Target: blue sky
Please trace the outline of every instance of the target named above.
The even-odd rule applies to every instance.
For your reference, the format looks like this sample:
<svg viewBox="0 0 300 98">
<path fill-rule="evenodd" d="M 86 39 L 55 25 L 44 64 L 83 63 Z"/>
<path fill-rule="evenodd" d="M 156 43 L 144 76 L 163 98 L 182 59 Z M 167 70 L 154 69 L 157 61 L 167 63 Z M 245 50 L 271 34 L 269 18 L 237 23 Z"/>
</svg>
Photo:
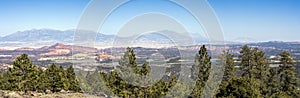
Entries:
<svg viewBox="0 0 300 98">
<path fill-rule="evenodd" d="M 102 30 L 100 30 L 101 33 L 116 34 L 117 34 L 118 30 L 120 29 L 130 21 L 141 15 L 146 14 L 162 14 L 167 16 L 173 19 L 182 25 L 188 32 L 193 33 L 199 33 L 203 36 L 205 36 L 200 24 L 195 19 L 192 14 L 190 14 L 187 10 L 176 4 L 172 2 L 170 2 L 166 0 L 137 0 L 135 1 L 126 3 L 114 10 L 108 17 L 103 25 Z M 137 26 L 135 27 L 144 29 L 148 27 L 146 27 L 140 26 L 140 24 L 136 24 Z M 153 24 L 154 25 L 158 25 L 163 24 L 158 21 Z M 159 18 L 156 19 L 159 20 Z"/>
<path fill-rule="evenodd" d="M 88 4 L 89 0 L 1 0 L 0 3 L 0 36 L 7 35 L 14 32 L 19 31 L 34 29 L 41 29 L 46 28 L 62 30 L 69 29 L 74 29 L 76 26 L 79 20 L 81 14 L 87 4 Z"/>
<path fill-rule="evenodd" d="M 285 41 L 300 41 L 300 0 L 208 0 L 209 3 L 214 10 L 218 17 L 224 32 L 225 40 L 236 41 L 245 39 L 249 39 L 255 41 L 268 41 L 272 40 Z M 76 28 L 77 24 L 84 9 L 88 4 L 90 0 L 0 0 L 0 36 L 4 36 L 19 31 L 34 29 L 41 29 L 45 28 L 63 30 L 72 29 Z M 166 13 L 176 18 L 182 19 L 181 22 L 188 25 L 189 29 L 194 33 L 198 32 L 201 33 L 201 31 L 193 21 L 192 17 L 183 10 L 175 6 L 174 5 L 169 8 L 164 8 L 164 5 L 173 5 L 169 3 L 164 1 L 157 1 L 160 3 L 156 3 L 150 0 L 139 1 L 146 5 L 142 7 L 145 10 L 153 8 L 154 11 L 158 11 Z M 115 14 L 112 14 L 111 19 L 117 19 L 114 21 L 124 21 L 125 17 L 117 13 L 127 12 L 127 18 L 141 11 L 133 7 L 131 9 L 129 4 L 127 8 L 126 6 L 117 10 Z M 104 31 L 107 33 L 114 32 L 113 28 L 109 24 Z M 186 20 L 181 18 L 188 18 Z M 184 13 L 182 14 L 176 14 L 178 13 Z"/>
<path fill-rule="evenodd" d="M 223 28 L 224 32 L 226 38 L 230 40 L 234 40 L 237 38 L 250 38 L 257 41 L 268 41 L 272 40 L 287 41 L 300 41 L 300 0 L 209 0 L 209 2 L 215 11 L 218 16 Z"/>
</svg>

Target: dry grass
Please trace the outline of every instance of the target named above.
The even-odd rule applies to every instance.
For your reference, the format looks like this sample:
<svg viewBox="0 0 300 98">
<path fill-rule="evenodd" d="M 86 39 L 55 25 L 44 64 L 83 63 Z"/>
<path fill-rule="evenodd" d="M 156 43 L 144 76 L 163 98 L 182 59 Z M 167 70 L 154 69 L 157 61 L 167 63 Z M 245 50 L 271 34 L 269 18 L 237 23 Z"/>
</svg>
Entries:
<svg viewBox="0 0 300 98">
<path fill-rule="evenodd" d="M 6 91 L 1 91 L 0 89 L 0 98 L 105 98 L 103 97 L 97 96 L 81 93 L 55 93 L 49 94 L 39 93 L 35 93 L 31 95 L 27 95 L 23 92 Z"/>
</svg>

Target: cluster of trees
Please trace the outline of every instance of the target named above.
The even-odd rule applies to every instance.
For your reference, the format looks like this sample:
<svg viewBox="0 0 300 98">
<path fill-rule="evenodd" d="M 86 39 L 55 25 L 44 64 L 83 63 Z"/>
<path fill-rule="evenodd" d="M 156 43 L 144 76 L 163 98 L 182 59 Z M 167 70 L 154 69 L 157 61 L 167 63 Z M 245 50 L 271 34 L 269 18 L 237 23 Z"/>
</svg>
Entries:
<svg viewBox="0 0 300 98">
<path fill-rule="evenodd" d="M 81 90 L 78 84 L 74 70 L 72 66 L 71 65 L 68 69 L 64 70 L 62 66 L 58 67 L 54 64 L 50 66 L 45 70 L 32 64 L 27 54 L 22 54 L 21 56 L 17 57 L 13 63 L 13 67 L 8 69 L 9 70 L 4 73 L 1 72 L 0 77 L 0 89 L 4 90 L 19 91 L 25 91 L 23 92 L 32 91 L 45 92 L 46 90 L 50 90 L 53 92 L 58 92 L 62 90 L 67 90 L 76 92 L 80 92 Z"/>
<path fill-rule="evenodd" d="M 147 76 L 151 70 L 146 63 L 141 67 L 137 67 L 137 63 L 135 61 L 135 55 L 132 49 L 128 48 L 123 57 L 119 62 L 120 68 L 109 73 L 99 73 L 104 82 L 103 83 L 111 93 L 117 96 L 126 98 L 137 97 L 161 97 L 165 96 L 170 97 L 189 97 L 193 98 L 206 97 L 212 97 L 208 95 L 213 93 L 213 97 L 229 97 L 246 98 L 273 97 L 296 98 L 300 97 L 300 91 L 297 83 L 298 79 L 295 73 L 294 61 L 289 52 L 283 52 L 280 54 L 280 66 L 272 68 L 269 63 L 263 51 L 261 51 L 257 48 L 252 48 L 245 46 L 241 49 L 240 63 L 236 64 L 233 59 L 232 55 L 225 51 L 220 57 L 220 61 L 223 61 L 225 66 L 224 71 L 220 86 L 215 92 L 204 89 L 207 84 L 216 85 L 215 81 L 208 81 L 213 67 L 217 66 L 219 65 L 212 65 L 211 58 L 204 45 L 203 45 L 195 57 L 195 62 L 191 69 L 191 79 L 195 80 L 193 87 L 189 87 L 189 84 L 185 84 L 179 80 L 177 76 L 167 76 L 156 83 L 150 84 L 154 81 L 149 80 Z M 221 72 L 221 69 L 214 72 Z M 135 81 L 137 80 L 144 80 L 142 81 Z M 172 91 L 171 89 L 177 89 Z"/>
<path fill-rule="evenodd" d="M 82 91 L 87 93 L 98 94 L 105 93 L 106 95 L 117 96 L 127 98 L 144 97 L 154 98 L 166 96 L 169 97 L 188 97 L 192 98 L 207 97 L 223 97 L 254 98 L 264 97 L 283 98 L 300 98 L 300 91 L 297 83 L 298 79 L 295 72 L 294 61 L 289 52 L 283 52 L 280 54 L 280 66 L 272 68 L 269 63 L 263 51 L 261 51 L 257 48 L 253 48 L 246 46 L 242 47 L 240 52 L 241 56 L 239 57 L 240 63 L 236 64 L 233 59 L 232 55 L 227 52 L 225 52 L 221 55 L 219 60 L 225 65 L 224 71 L 221 68 L 216 71 L 211 70 L 214 67 L 218 68 L 218 65 L 212 64 L 209 54 L 205 46 L 203 45 L 195 57 L 195 62 L 192 66 L 191 71 L 191 78 L 195 82 L 188 84 L 183 82 L 178 79 L 178 76 L 170 75 L 164 75 L 162 79 L 155 81 L 151 80 L 149 76 L 151 71 L 150 66 L 146 63 L 142 64 L 142 66 L 138 66 L 134 52 L 131 48 L 127 48 L 125 53 L 119 62 L 118 68 L 107 73 L 96 70 L 95 72 L 88 72 L 84 75 L 80 71 L 76 78 L 74 70 L 71 66 L 66 70 L 53 64 L 44 71 L 40 68 L 34 66 L 26 54 L 24 54 L 17 58 L 13 63 L 14 66 L 4 73 L 0 75 L 0 88 L 5 90 L 24 91 L 42 91 L 49 90 L 56 92 L 61 90 Z M 221 82 L 218 89 L 214 92 L 213 90 L 207 90 L 204 88 L 212 88 L 212 85 L 217 85 L 216 81 L 210 81 L 210 74 L 214 74 L 220 72 L 224 72 L 224 75 L 220 77 Z M 195 84 L 191 88 L 190 84 Z"/>
<path fill-rule="evenodd" d="M 138 66 L 135 55 L 134 51 L 130 48 L 127 48 L 125 53 L 123 57 L 119 60 L 119 64 L 120 66 L 114 70 L 108 73 L 102 72 L 97 70 L 93 72 L 87 72 L 84 76 L 83 72 L 79 72 L 77 76 L 79 83 L 79 84 L 82 89 L 82 91 L 86 93 L 99 95 L 103 96 L 115 96 L 127 98 L 140 98 L 144 97 L 154 98 L 161 97 L 165 95 L 170 91 L 171 87 L 175 85 L 177 80 L 176 81 L 176 77 L 168 76 L 166 76 L 162 79 L 156 82 L 151 80 L 149 76 L 151 70 L 147 63 L 142 64 L 142 66 Z"/>
<path fill-rule="evenodd" d="M 289 52 L 283 52 L 279 55 L 281 56 L 280 61 L 280 65 L 277 69 L 276 67 L 272 68 L 268 65 L 270 65 L 266 58 L 263 51 L 261 51 L 257 48 L 251 48 L 247 46 L 243 46 L 242 50 L 240 52 L 241 54 L 239 68 L 234 68 L 235 65 L 230 54 L 226 53 L 227 58 L 225 66 L 225 71 L 224 76 L 216 97 L 229 97 L 250 98 L 254 98 L 263 97 L 270 98 L 268 97 L 275 98 L 300 98 L 300 92 L 297 81 L 299 79 L 296 77 L 294 64 L 295 63 Z M 235 70 L 239 70 L 237 74 Z"/>
</svg>

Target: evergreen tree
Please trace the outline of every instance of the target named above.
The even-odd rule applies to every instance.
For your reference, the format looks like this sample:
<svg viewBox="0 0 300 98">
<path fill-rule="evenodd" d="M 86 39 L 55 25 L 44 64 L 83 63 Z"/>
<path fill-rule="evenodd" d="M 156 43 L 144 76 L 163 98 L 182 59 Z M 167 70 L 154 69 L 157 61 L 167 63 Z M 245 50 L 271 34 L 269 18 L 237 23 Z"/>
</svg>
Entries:
<svg viewBox="0 0 300 98">
<path fill-rule="evenodd" d="M 265 96 L 268 97 L 274 97 L 279 95 L 275 95 L 279 92 L 278 85 L 278 78 L 277 78 L 278 76 L 276 71 L 277 70 L 273 68 L 268 71 L 270 71 L 267 77 L 268 77 L 267 81 L 266 82 L 266 87 L 268 91 L 266 92 Z"/>
<path fill-rule="evenodd" d="M 124 54 L 124 55 L 119 62 L 119 69 L 113 71 L 108 75 L 104 73 L 100 73 L 106 85 L 116 96 L 128 98 L 144 97 L 148 97 L 153 98 L 161 97 L 167 94 L 168 91 L 175 85 L 176 81 L 176 77 L 172 77 L 167 81 L 161 80 L 154 84 L 150 86 L 151 81 L 149 78 L 150 68 L 145 62 L 141 68 L 137 66 L 135 54 L 131 48 L 127 48 L 125 53 Z"/>
<path fill-rule="evenodd" d="M 7 74 L 8 78 L 8 82 L 10 83 L 10 87 L 9 88 L 10 90 L 14 90 L 21 91 L 21 90 L 26 91 L 34 91 L 36 90 L 36 86 L 38 77 L 38 72 L 36 66 L 32 64 L 32 63 L 29 58 L 27 54 L 22 54 L 22 55 L 16 58 L 14 62 L 13 60 L 13 67 L 8 70 Z"/>
<path fill-rule="evenodd" d="M 298 97 L 298 98 L 300 97 L 299 92 L 299 88 L 297 87 L 298 83 L 297 82 L 297 78 L 295 74 L 295 69 L 293 65 L 295 63 L 293 59 L 290 54 L 291 53 L 285 52 L 283 52 L 279 55 L 281 56 L 280 63 L 281 63 L 279 71 L 279 76 L 280 90 L 287 95 L 294 98 Z"/>
<path fill-rule="evenodd" d="M 220 95 L 225 95 L 221 93 L 224 93 L 224 89 L 226 89 L 227 86 L 230 79 L 235 78 L 236 73 L 235 68 L 235 64 L 231 54 L 227 53 L 229 52 L 223 52 L 225 53 L 221 54 L 220 59 L 222 64 L 224 62 L 225 69 L 224 72 L 221 84 L 220 83 L 219 89 L 216 95 L 216 97 L 223 97 Z M 223 91 L 221 91 L 222 89 Z"/>
<path fill-rule="evenodd" d="M 170 93 L 171 89 L 174 87 L 178 80 L 177 81 L 176 77 L 172 77 L 168 80 L 160 80 L 156 83 L 151 86 L 147 87 L 146 95 L 142 96 L 142 97 L 147 98 L 159 98 L 163 97 L 168 93 Z"/>
<path fill-rule="evenodd" d="M 8 69 L 9 70 L 2 74 L 2 72 L 1 71 L 0 78 L 0 89 L 6 90 L 19 91 L 25 91 L 23 92 L 30 91 L 34 91 L 43 92 L 48 89 L 53 90 L 51 91 L 57 92 L 64 89 L 64 90 L 68 90 L 69 89 L 74 91 L 78 91 L 79 88 L 78 83 L 75 78 L 76 78 L 75 75 L 74 70 L 71 66 L 66 72 L 61 65 L 58 69 L 55 64 L 50 65 L 46 71 L 43 71 L 43 69 L 32 64 L 27 54 L 22 54 L 21 56 L 17 57 L 15 61 L 13 61 L 13 67 Z"/>
<path fill-rule="evenodd" d="M 87 84 L 90 86 L 90 90 L 89 88 L 90 92 L 88 93 L 94 94 L 98 94 L 104 92 L 110 96 L 111 94 L 111 93 L 106 86 L 104 81 L 102 79 L 100 72 L 97 70 L 96 70 L 91 74 L 87 74 L 86 77 Z"/>
<path fill-rule="evenodd" d="M 45 72 L 45 76 L 46 74 L 47 76 L 45 80 L 47 82 L 45 82 L 47 89 L 48 89 L 54 92 L 58 92 L 64 89 L 65 88 L 63 78 L 63 74 L 59 68 L 56 68 L 58 67 L 54 64 L 50 65 L 52 66 L 49 66 Z"/>
<path fill-rule="evenodd" d="M 252 78 L 254 73 L 253 72 L 255 64 L 254 60 L 253 59 L 254 55 L 251 49 L 252 48 L 250 48 L 246 45 L 244 46 L 243 46 L 241 51 L 239 52 L 242 54 L 241 58 L 241 62 L 240 64 L 242 72 L 242 77 L 251 78 Z"/>
<path fill-rule="evenodd" d="M 255 77 L 256 81 L 258 81 L 260 86 L 259 87 L 260 90 L 263 96 L 266 97 L 266 96 L 269 91 L 269 89 L 267 87 L 268 77 L 269 79 L 268 75 L 270 74 L 269 68 L 270 70 L 269 64 L 265 55 L 263 51 L 258 50 L 258 48 L 255 48 L 252 50 L 254 55 L 253 54 L 254 58 L 253 56 L 254 59 L 253 59 L 255 63 L 254 74 L 254 79 Z"/>
<path fill-rule="evenodd" d="M 0 90 L 3 90 L 4 88 L 5 80 L 2 72 L 0 70 Z"/>
<path fill-rule="evenodd" d="M 262 96 L 259 90 L 255 89 L 260 86 L 259 85 L 253 78 L 245 80 L 244 78 L 233 78 L 229 80 L 224 87 L 220 88 L 219 93 L 216 94 L 216 97 L 219 98 L 219 97 L 224 98 L 258 98 L 262 97 Z"/>
<path fill-rule="evenodd" d="M 122 58 L 121 59 L 120 61 L 119 59 L 119 65 L 122 66 L 129 66 L 133 68 L 136 68 L 138 64 L 137 64 L 135 60 L 136 60 L 136 58 L 134 52 L 131 48 L 127 47 L 125 52 Z"/>
<path fill-rule="evenodd" d="M 267 86 L 268 77 L 267 77 L 269 73 L 269 65 L 266 58 L 265 54 L 257 48 L 250 48 L 246 45 L 245 45 L 240 52 L 242 54 L 241 59 L 241 68 L 243 72 L 242 73 L 242 77 L 247 80 L 249 81 L 253 79 L 253 81 L 258 82 L 259 86 L 257 89 L 262 93 L 262 95 L 266 97 L 267 94 L 269 90 L 268 90 L 266 86 Z"/>
<path fill-rule="evenodd" d="M 168 95 L 166 95 L 166 98 L 187 98 L 189 95 L 191 91 L 190 86 L 192 86 L 188 84 L 190 83 L 185 83 L 184 80 L 180 80 L 179 82 L 179 79 L 176 83 L 176 84 L 172 89 Z"/>
<path fill-rule="evenodd" d="M 91 89 L 90 84 L 89 86 L 85 75 L 84 76 L 82 71 L 80 71 L 77 73 L 77 77 L 76 77 L 78 81 L 79 85 L 81 88 L 82 92 L 89 93 L 91 92 Z"/>
<path fill-rule="evenodd" d="M 225 69 L 222 81 L 224 82 L 225 81 L 226 82 L 232 78 L 234 78 L 236 74 L 235 68 L 235 64 L 231 54 L 230 54 L 227 52 L 225 52 L 222 57 L 225 57 L 226 58 L 225 65 Z"/>
<path fill-rule="evenodd" d="M 253 59 L 255 63 L 255 73 L 254 71 L 255 78 L 259 79 L 261 80 L 266 80 L 267 76 L 269 73 L 269 64 L 265 55 L 263 51 L 258 50 L 258 48 L 255 48 L 252 50 L 254 55 L 253 56 L 254 59 Z M 262 81 L 264 82 L 266 81 Z"/>
<path fill-rule="evenodd" d="M 146 64 L 145 63 L 143 64 L 141 70 L 140 68 L 138 73 L 140 74 L 138 75 L 145 76 L 146 76 L 150 74 L 150 67 Z"/>
<path fill-rule="evenodd" d="M 45 81 L 46 82 L 45 80 L 47 76 L 44 72 L 42 68 L 40 67 L 38 67 L 38 76 L 39 76 L 37 80 L 38 82 L 36 86 L 38 87 L 36 87 L 38 92 L 42 92 L 46 91 L 47 88 L 46 87 Z"/>
<path fill-rule="evenodd" d="M 68 89 L 68 90 L 72 91 L 79 92 L 81 91 L 81 87 L 80 89 L 78 81 L 76 78 L 76 74 L 75 74 L 73 66 L 72 65 L 68 68 L 67 68 L 66 72 L 66 76 L 69 84 Z"/>
<path fill-rule="evenodd" d="M 210 72 L 211 68 L 211 58 L 208 54 L 207 49 L 206 50 L 205 45 L 203 45 L 200 49 L 198 53 L 197 55 L 196 53 L 195 60 L 195 64 L 193 65 L 191 70 L 192 74 L 192 79 L 194 79 L 196 80 L 196 84 L 191 94 L 191 97 L 198 98 L 196 97 L 200 97 L 205 87 L 205 84 L 209 77 Z"/>
<path fill-rule="evenodd" d="M 0 72 L 0 80 L 4 79 L 3 78 L 3 74 L 4 73 Z"/>
<path fill-rule="evenodd" d="M 2 90 L 13 90 L 11 88 L 12 86 L 10 82 L 9 81 L 9 77 L 12 77 L 8 75 L 10 75 L 8 71 L 5 73 L 3 73 L 3 76 L 0 82 L 2 83 L 0 83 L 1 85 L 0 86 Z"/>
<path fill-rule="evenodd" d="M 138 65 L 135 60 L 136 60 L 136 58 L 134 52 L 131 48 L 127 47 L 125 52 L 123 56 L 119 61 L 119 65 L 117 70 L 116 71 L 112 71 L 108 77 L 103 73 L 101 74 L 106 84 L 111 90 L 114 94 L 120 97 L 129 97 L 129 96 L 133 97 L 137 97 L 140 95 L 140 91 L 137 86 L 131 85 L 133 84 L 138 85 L 136 81 L 140 81 L 136 78 L 138 77 L 138 73 L 141 72 L 137 65 Z"/>
<path fill-rule="evenodd" d="M 63 67 L 61 65 L 58 70 L 58 73 L 61 80 L 63 84 L 63 86 L 62 90 L 68 90 L 68 89 L 70 85 L 70 83 L 69 83 L 67 78 L 67 74 Z"/>
</svg>

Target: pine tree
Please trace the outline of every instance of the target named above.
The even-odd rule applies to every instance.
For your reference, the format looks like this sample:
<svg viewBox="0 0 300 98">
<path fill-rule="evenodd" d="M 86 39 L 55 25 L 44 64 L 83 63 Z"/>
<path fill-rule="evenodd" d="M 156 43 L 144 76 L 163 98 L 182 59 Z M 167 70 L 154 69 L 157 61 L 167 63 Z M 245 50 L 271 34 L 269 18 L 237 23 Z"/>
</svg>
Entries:
<svg viewBox="0 0 300 98">
<path fill-rule="evenodd" d="M 205 87 L 205 84 L 209 77 L 210 72 L 211 68 L 211 58 L 208 54 L 207 49 L 206 50 L 205 45 L 203 45 L 200 49 L 198 53 L 197 55 L 196 53 L 195 60 L 195 65 L 193 65 L 191 70 L 192 74 L 192 79 L 194 79 L 196 80 L 196 84 L 191 94 L 191 98 L 192 97 L 196 98 L 201 96 Z"/>
<path fill-rule="evenodd" d="M 243 46 L 241 51 L 239 52 L 242 54 L 241 58 L 241 62 L 240 64 L 242 72 L 242 77 L 249 78 L 255 77 L 252 75 L 254 74 L 253 71 L 255 67 L 254 68 L 255 64 L 255 61 L 253 59 L 254 55 L 251 49 L 252 48 L 250 48 L 246 45 L 244 46 Z"/>
<path fill-rule="evenodd" d="M 161 97 L 167 94 L 170 90 L 175 84 L 177 80 L 176 81 L 176 77 L 172 77 L 167 81 L 161 80 L 154 84 L 150 86 L 150 82 L 151 82 L 149 78 L 150 68 L 145 62 L 141 68 L 137 66 L 135 54 L 131 48 L 127 48 L 125 53 L 124 54 L 124 55 L 119 62 L 119 69 L 117 69 L 113 71 L 108 75 L 104 73 L 101 73 L 101 77 L 105 82 L 106 86 L 117 96 L 127 98 L 145 97 L 154 98 Z"/>
<path fill-rule="evenodd" d="M 108 77 L 107 77 L 105 73 L 101 73 L 102 76 L 106 84 L 111 90 L 114 94 L 120 97 L 127 97 L 131 96 L 132 97 L 136 97 L 138 96 L 140 92 L 136 91 L 139 88 L 136 86 L 132 85 L 133 83 L 137 83 L 136 80 L 137 82 L 138 73 L 142 71 L 137 67 L 136 58 L 134 53 L 132 49 L 128 47 L 125 52 L 123 56 L 119 61 L 119 65 L 121 66 L 118 66 L 119 69 L 115 71 L 112 71 Z M 136 85 L 138 84 L 134 84 Z M 135 91 L 137 92 L 134 92 Z"/>
<path fill-rule="evenodd" d="M 10 90 L 25 91 L 34 91 L 36 90 L 36 86 L 38 77 L 38 72 L 36 66 L 32 64 L 32 63 L 29 58 L 27 54 L 22 54 L 22 55 L 16 58 L 14 62 L 13 60 L 13 68 L 9 68 L 9 69 L 7 73 L 8 79 L 9 77 L 8 82 L 10 82 L 10 86 L 9 88 Z"/>
<path fill-rule="evenodd" d="M 82 91 L 81 90 L 81 88 L 79 86 L 78 79 L 77 81 L 76 75 L 74 71 L 74 69 L 72 65 L 68 68 L 67 68 L 66 72 L 66 76 L 69 84 L 68 90 L 78 92 Z"/>
<path fill-rule="evenodd" d="M 244 78 L 236 78 L 236 77 L 229 80 L 224 87 L 220 88 L 219 93 L 217 93 L 216 97 L 229 98 L 261 98 L 262 96 L 259 90 L 255 89 L 260 86 L 259 85 L 253 78 L 245 80 Z"/>
<path fill-rule="evenodd" d="M 2 74 L 3 76 L 0 82 L 2 83 L 0 83 L 1 85 L 0 86 L 2 90 L 11 90 L 11 86 L 12 87 L 10 82 L 8 81 L 10 76 L 9 77 L 9 72 L 8 71 Z"/>
<path fill-rule="evenodd" d="M 176 83 L 176 85 L 172 88 L 172 92 L 171 90 L 170 93 L 165 97 L 168 98 L 187 98 L 189 96 L 190 92 L 191 92 L 189 83 L 185 83 L 184 80 L 180 80 L 179 82 L 179 79 Z"/>
<path fill-rule="evenodd" d="M 58 74 L 63 84 L 63 86 L 62 90 L 67 90 L 68 89 L 70 84 L 69 83 L 67 78 L 67 74 L 63 67 L 61 65 L 58 69 Z"/>
<path fill-rule="evenodd" d="M 86 77 L 87 83 L 90 87 L 90 93 L 93 94 L 98 94 L 102 92 L 104 92 L 109 95 L 111 95 L 110 91 L 108 89 L 105 84 L 105 83 L 102 79 L 100 72 L 97 70 L 96 70 L 91 74 L 87 74 Z"/>
<path fill-rule="evenodd" d="M 226 58 L 225 65 L 225 69 L 222 81 L 226 81 L 230 80 L 230 79 L 235 77 L 236 73 L 235 69 L 235 65 L 232 55 L 227 52 L 225 52 L 222 57 L 225 57 Z"/>
<path fill-rule="evenodd" d="M 119 59 L 119 65 L 122 66 L 129 66 L 133 68 L 136 68 L 137 66 L 137 64 L 135 60 L 136 60 L 136 58 L 134 52 L 131 48 L 127 47 L 125 52 L 122 58 L 121 59 L 120 61 Z"/>
<path fill-rule="evenodd" d="M 299 93 L 300 91 L 298 90 L 299 88 L 297 87 L 298 83 L 297 82 L 297 78 L 295 74 L 295 69 L 293 65 L 295 63 L 293 59 L 290 54 L 291 53 L 286 52 L 282 52 L 280 55 L 281 57 L 280 61 L 281 65 L 280 64 L 279 74 L 280 90 L 287 95 L 291 97 L 300 97 Z"/>
<path fill-rule="evenodd" d="M 261 51 L 257 48 L 250 48 L 246 45 L 245 45 L 240 52 L 242 54 L 241 59 L 241 68 L 243 72 L 242 73 L 242 77 L 247 80 L 249 81 L 252 80 L 258 82 L 259 86 L 257 89 L 262 93 L 262 95 L 266 97 L 267 94 L 269 90 L 268 90 L 266 86 L 267 86 L 268 77 L 267 77 L 269 73 L 269 63 L 268 63 L 265 55 L 263 51 Z"/>
<path fill-rule="evenodd" d="M 32 63 L 29 58 L 27 54 L 22 54 L 21 56 L 17 57 L 15 61 L 13 61 L 13 67 L 8 69 L 3 75 L 1 71 L 0 78 L 0 89 L 6 90 L 19 91 L 34 91 L 43 92 L 48 89 L 53 90 L 51 91 L 57 92 L 64 89 L 64 90 L 68 90 L 70 88 L 75 91 L 78 91 L 79 86 L 75 78 L 75 75 L 74 70 L 71 66 L 66 72 L 61 65 L 58 69 L 55 64 L 53 64 L 45 71 L 39 67 L 38 68 L 34 65 Z M 69 80 L 70 80 L 72 84 L 72 89 L 70 86 Z"/>
<path fill-rule="evenodd" d="M 267 76 L 269 73 L 269 64 L 265 55 L 263 51 L 258 50 L 258 48 L 255 48 L 252 50 L 254 55 L 253 54 L 254 58 L 253 56 L 254 59 L 253 59 L 255 63 L 255 69 L 256 71 L 254 72 L 255 78 L 260 79 L 258 80 L 266 80 Z M 266 81 L 262 81 L 264 82 Z"/>
<path fill-rule="evenodd" d="M 45 82 L 47 89 L 48 89 L 54 92 L 58 92 L 64 89 L 65 88 L 63 78 L 63 74 L 60 70 L 55 64 L 51 64 L 53 65 L 49 66 L 45 72 L 45 76 L 46 74 L 47 76 L 45 80 L 47 82 Z"/>
<path fill-rule="evenodd" d="M 219 89 L 216 95 L 216 97 L 223 97 L 221 96 L 225 94 L 223 94 L 224 92 L 224 88 L 225 90 L 228 84 L 229 80 L 231 80 L 231 79 L 236 77 L 235 64 L 231 54 L 227 53 L 229 52 L 223 52 L 225 53 L 221 54 L 220 59 L 222 64 L 224 62 L 225 69 L 224 72 L 221 84 L 220 83 Z"/>
<path fill-rule="evenodd" d="M 5 80 L 2 72 L 0 70 L 0 90 L 3 90 L 4 88 Z"/>
<path fill-rule="evenodd" d="M 266 92 L 265 96 L 268 97 L 272 97 L 279 96 L 275 94 L 279 92 L 278 85 L 278 78 L 277 78 L 278 76 L 276 71 L 277 70 L 273 68 L 268 71 L 270 71 L 267 77 L 268 77 L 266 83 L 266 87 L 268 91 Z"/>
<path fill-rule="evenodd" d="M 146 76 L 150 74 L 150 70 L 149 66 L 145 63 L 143 64 L 141 70 L 140 68 L 138 73 L 140 74 L 138 75 L 145 76 Z"/>
<path fill-rule="evenodd" d="M 269 64 L 265 55 L 263 51 L 258 50 L 258 48 L 254 48 L 252 51 L 254 55 L 253 54 L 253 59 L 255 63 L 255 65 L 253 66 L 255 66 L 253 71 L 254 77 L 256 80 L 257 81 L 258 81 L 260 86 L 259 87 L 260 90 L 263 96 L 266 97 L 266 96 L 269 91 L 268 87 L 267 89 L 268 76 L 270 73 L 269 68 L 270 70 Z"/>
<path fill-rule="evenodd" d="M 40 67 L 38 67 L 38 76 L 39 76 L 37 80 L 38 82 L 36 86 L 38 87 L 36 87 L 38 92 L 43 92 L 47 90 L 46 85 L 46 81 L 45 80 L 47 76 L 44 72 L 44 70 Z"/>
<path fill-rule="evenodd" d="M 77 77 L 76 77 L 78 81 L 79 85 L 81 88 L 82 92 L 89 93 L 91 90 L 90 84 L 89 86 L 87 82 L 86 76 L 84 76 L 82 71 L 80 71 L 77 73 Z"/>
</svg>

